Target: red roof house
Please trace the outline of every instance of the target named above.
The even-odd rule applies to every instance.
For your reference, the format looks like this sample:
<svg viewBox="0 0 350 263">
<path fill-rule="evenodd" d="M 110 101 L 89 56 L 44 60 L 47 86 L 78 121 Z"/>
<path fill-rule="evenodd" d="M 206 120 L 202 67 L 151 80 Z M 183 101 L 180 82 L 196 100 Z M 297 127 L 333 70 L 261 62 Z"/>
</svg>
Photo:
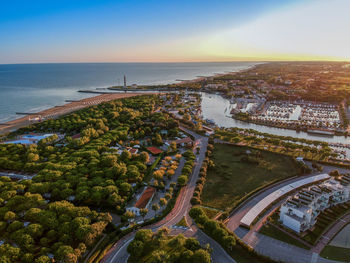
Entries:
<svg viewBox="0 0 350 263">
<path fill-rule="evenodd" d="M 163 152 L 162 150 L 156 147 L 148 147 L 146 148 L 151 154 L 156 155 L 157 155 Z"/>
<path fill-rule="evenodd" d="M 140 210 L 148 207 L 151 202 L 154 195 L 156 193 L 156 189 L 148 186 L 142 193 L 140 197 L 133 206 L 129 207 L 126 208 L 127 211 L 130 211 L 134 213 L 135 215 L 140 216 Z"/>
<path fill-rule="evenodd" d="M 138 209 L 142 209 L 146 207 L 148 207 L 147 206 L 154 194 L 156 190 L 152 187 L 147 187 L 138 201 L 136 202 L 135 207 L 140 208 Z"/>
</svg>

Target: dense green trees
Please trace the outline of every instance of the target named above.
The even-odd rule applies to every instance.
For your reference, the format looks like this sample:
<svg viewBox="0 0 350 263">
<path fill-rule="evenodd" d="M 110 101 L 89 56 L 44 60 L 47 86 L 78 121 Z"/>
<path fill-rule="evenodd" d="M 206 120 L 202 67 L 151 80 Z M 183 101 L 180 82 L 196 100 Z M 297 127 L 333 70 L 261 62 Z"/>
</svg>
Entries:
<svg viewBox="0 0 350 263">
<path fill-rule="evenodd" d="M 14 182 L 2 177 L 0 180 L 0 194 L 7 202 L 2 204 L 0 208 L 0 235 L 2 240 L 11 242 L 0 247 L 0 249 L 5 246 L 9 252 L 2 254 L 1 260 L 17 261 L 23 256 L 25 262 L 43 261 L 49 253 L 54 254 L 56 259 L 66 262 L 77 262 L 78 258 L 85 252 L 87 246 L 92 244 L 111 220 L 110 214 L 99 213 L 92 211 L 87 207 L 78 207 L 65 200 L 47 203 L 40 194 L 35 194 L 25 191 L 29 189 L 30 182 L 26 181 Z M 13 194 L 8 194 L 14 189 L 23 189 L 24 186 L 24 191 L 17 191 Z M 15 249 L 19 249 L 15 256 L 11 254 Z"/>
<path fill-rule="evenodd" d="M 154 233 L 150 230 L 139 230 L 136 234 L 134 239 L 128 246 L 127 250 L 130 255 L 128 262 L 136 262 L 140 263 L 145 262 L 174 263 L 211 263 L 210 254 L 210 249 L 208 246 L 204 248 L 200 244 L 195 238 L 186 238 L 181 234 L 173 237 L 168 235 L 168 229 L 161 229 L 156 233 Z"/>
<path fill-rule="evenodd" d="M 143 181 L 149 159 L 148 153 L 131 154 L 127 149 L 120 155 L 111 146 L 119 145 L 126 146 L 139 144 L 138 140 L 146 138 L 162 144 L 161 130 L 168 130 L 177 135 L 178 123 L 166 114 L 152 111 L 160 101 L 159 97 L 147 95 L 109 102 L 87 108 L 59 118 L 49 120 L 20 129 L 15 133 L 8 135 L 11 137 L 28 132 L 48 132 L 64 134 L 64 138 L 59 141 L 57 135 L 50 136 L 36 145 L 29 146 L 10 144 L 0 144 L 0 169 L 38 174 L 30 180 L 14 182 L 7 178 L 0 178 L 0 240 L 4 239 L 5 243 L 0 249 L 6 248 L 6 253 L 0 252 L 0 261 L 19 261 L 19 257 L 26 262 L 49 262 L 48 254 L 53 254 L 56 261 L 69 262 L 76 262 L 101 233 L 111 219 L 109 215 L 94 211 L 84 205 L 89 205 L 92 209 L 97 206 L 112 209 L 122 213 L 126 202 L 134 192 L 133 185 Z M 12 247 L 13 242 L 19 247 Z M 168 201 L 164 199 L 164 205 Z"/>
<path fill-rule="evenodd" d="M 0 144 L 0 169 L 33 172 L 39 172 L 30 185 L 30 192 L 50 195 L 50 200 L 60 200 L 65 199 L 86 205 L 101 205 L 113 208 L 123 206 L 124 201 L 128 199 L 133 192 L 129 184 L 141 182 L 147 169 L 145 164 L 149 161 L 149 155 L 145 151 L 135 155 L 126 150 L 119 156 L 109 146 L 124 142 L 131 139 L 137 139 L 156 134 L 155 138 L 157 143 L 161 143 L 161 137 L 157 130 L 177 128 L 178 123 L 164 113 L 152 113 L 152 111 L 159 98 L 155 96 L 142 96 L 133 98 L 105 103 L 98 106 L 94 106 L 54 120 L 48 120 L 20 130 L 18 133 L 24 132 L 47 131 L 66 133 L 66 139 L 56 143 L 57 135 L 49 137 L 37 145 L 26 147 L 22 145 Z M 80 138 L 73 139 L 70 135 L 80 133 Z"/>
<path fill-rule="evenodd" d="M 203 210 L 199 207 L 195 207 L 190 210 L 190 216 L 194 219 L 197 224 L 199 224 L 204 231 L 205 232 L 223 246 L 226 250 L 230 251 L 236 244 L 236 239 L 227 229 L 223 224 L 215 220 L 212 220 L 208 218 Z"/>
<path fill-rule="evenodd" d="M 216 130 L 215 134 L 215 138 L 225 141 L 235 143 L 241 142 L 246 144 L 270 151 L 281 152 L 288 155 L 297 156 L 301 155 L 309 159 L 313 159 L 317 161 L 322 160 L 327 160 L 332 157 L 336 157 L 339 155 L 332 150 L 329 146 L 327 142 L 323 142 L 310 140 L 288 136 L 282 136 L 264 133 L 251 129 L 229 128 L 222 128 Z"/>
<path fill-rule="evenodd" d="M 184 167 L 183 167 L 181 176 L 179 176 L 177 181 L 180 186 L 184 186 L 187 182 L 188 181 L 188 177 L 191 175 L 194 164 L 195 156 L 192 150 L 187 150 L 183 155 L 186 159 L 186 161 Z"/>
</svg>

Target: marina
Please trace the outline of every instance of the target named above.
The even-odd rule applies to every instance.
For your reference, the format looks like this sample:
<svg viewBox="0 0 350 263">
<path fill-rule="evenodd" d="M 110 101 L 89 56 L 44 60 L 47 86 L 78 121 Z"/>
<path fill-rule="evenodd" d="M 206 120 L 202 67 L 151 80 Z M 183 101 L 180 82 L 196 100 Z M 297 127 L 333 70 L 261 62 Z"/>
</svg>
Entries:
<svg viewBox="0 0 350 263">
<path fill-rule="evenodd" d="M 329 143 L 346 145 L 350 144 L 350 138 L 343 136 L 337 135 L 331 136 L 305 132 L 306 131 L 300 131 L 267 126 L 253 123 L 246 122 L 238 120 L 232 118 L 227 111 L 231 108 L 230 100 L 226 99 L 219 95 L 215 94 L 211 94 L 202 92 L 202 100 L 201 104 L 202 110 L 202 114 L 204 119 L 210 119 L 215 120 L 216 125 L 226 128 L 235 127 L 245 129 L 251 129 L 256 130 L 260 132 L 283 136 L 307 139 L 309 140 L 322 141 Z"/>
</svg>

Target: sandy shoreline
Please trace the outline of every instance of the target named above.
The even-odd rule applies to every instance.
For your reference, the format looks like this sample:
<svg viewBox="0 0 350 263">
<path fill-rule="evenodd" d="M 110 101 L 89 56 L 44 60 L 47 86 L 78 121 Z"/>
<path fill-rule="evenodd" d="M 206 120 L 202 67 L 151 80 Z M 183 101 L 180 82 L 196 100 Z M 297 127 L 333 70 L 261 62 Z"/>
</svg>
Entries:
<svg viewBox="0 0 350 263">
<path fill-rule="evenodd" d="M 119 93 L 111 94 L 111 93 L 99 95 L 71 102 L 61 106 L 57 106 L 32 114 L 13 120 L 7 122 L 1 123 L 0 128 L 0 135 L 13 131 L 19 128 L 24 127 L 36 122 L 37 121 L 30 121 L 30 118 L 40 117 L 46 119 L 54 118 L 70 113 L 74 111 L 104 102 L 117 99 L 130 97 L 147 94 L 153 94 L 149 93 L 137 92 L 136 91 L 132 93 Z M 248 70 L 261 63 L 258 63 L 237 71 L 233 71 L 228 73 L 216 73 L 211 76 L 207 76 L 199 77 L 189 80 L 183 80 L 175 85 L 181 85 L 191 83 L 199 82 L 205 79 L 209 78 L 213 78 L 243 71 Z M 154 93 L 159 93 L 159 91 L 154 91 Z"/>
<path fill-rule="evenodd" d="M 0 134 L 4 134 L 22 127 L 28 126 L 30 124 L 35 122 L 29 120 L 38 117 L 45 119 L 55 118 L 72 112 L 81 109 L 94 105 L 97 105 L 101 103 L 117 99 L 126 98 L 140 95 L 144 95 L 146 93 L 140 93 L 136 92 L 134 93 L 126 93 L 104 94 L 100 95 L 83 99 L 65 104 L 65 105 L 53 107 L 42 111 L 13 120 L 0 124 Z"/>
</svg>

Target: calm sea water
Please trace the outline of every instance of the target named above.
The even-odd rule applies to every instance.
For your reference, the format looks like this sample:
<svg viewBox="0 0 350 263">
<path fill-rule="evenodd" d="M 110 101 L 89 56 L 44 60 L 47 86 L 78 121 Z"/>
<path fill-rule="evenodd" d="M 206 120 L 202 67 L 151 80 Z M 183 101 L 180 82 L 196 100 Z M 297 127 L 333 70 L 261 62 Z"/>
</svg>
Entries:
<svg viewBox="0 0 350 263">
<path fill-rule="evenodd" d="M 11 120 L 20 117 L 14 112 L 35 112 L 55 106 L 64 104 L 66 99 L 79 99 L 92 96 L 91 94 L 78 93 L 77 91 L 81 89 L 88 89 L 103 88 L 115 85 L 123 85 L 123 75 L 125 74 L 127 78 L 127 84 L 160 84 L 175 83 L 177 79 L 192 79 L 198 76 L 207 76 L 219 73 L 242 70 L 257 64 L 252 62 L 228 62 L 226 63 L 85 63 L 63 64 L 30 64 L 0 65 L 0 122 Z"/>
</svg>

